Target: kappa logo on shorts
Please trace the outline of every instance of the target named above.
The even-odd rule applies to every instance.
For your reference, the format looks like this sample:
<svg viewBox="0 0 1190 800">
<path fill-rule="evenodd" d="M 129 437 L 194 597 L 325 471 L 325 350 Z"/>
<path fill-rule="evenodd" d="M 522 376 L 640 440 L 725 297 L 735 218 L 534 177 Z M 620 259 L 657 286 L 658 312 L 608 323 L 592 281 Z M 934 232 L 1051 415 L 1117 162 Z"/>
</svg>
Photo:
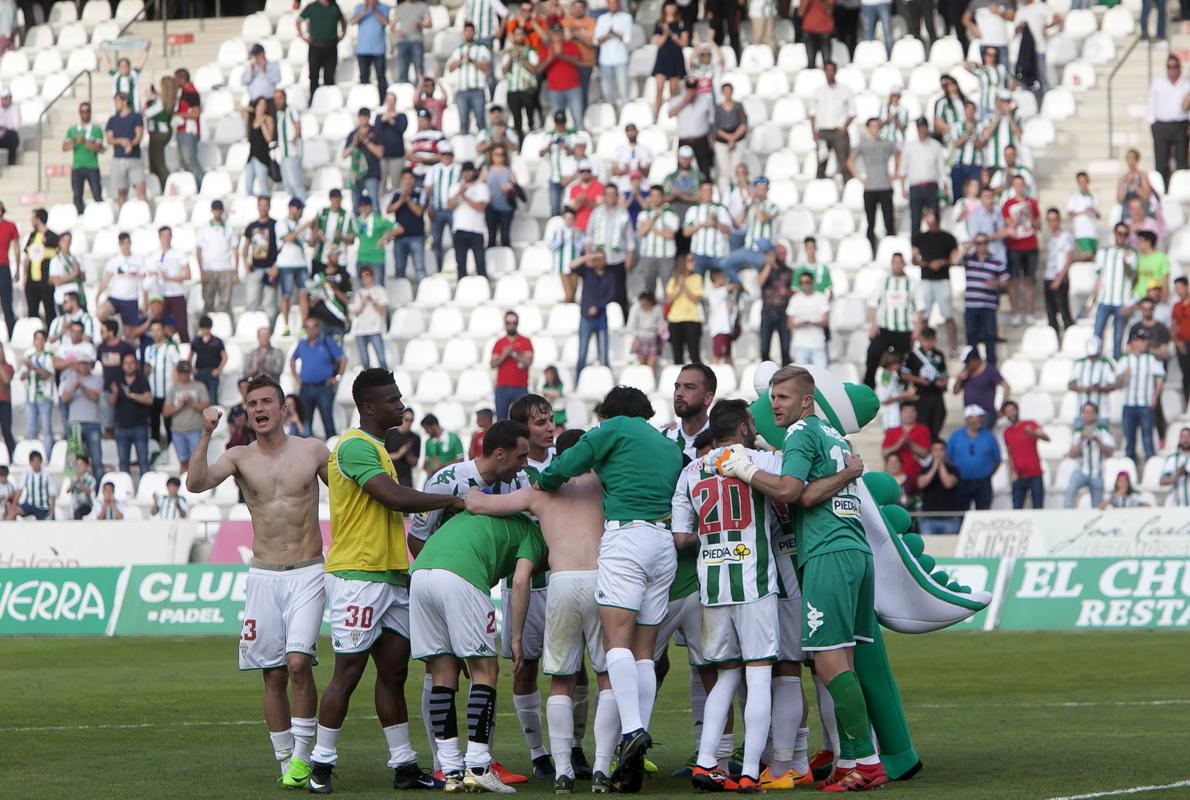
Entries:
<svg viewBox="0 0 1190 800">
<path fill-rule="evenodd" d="M 812 637 L 818 628 L 822 626 L 824 614 L 807 601 L 806 606 L 808 610 L 806 617 L 809 629 L 809 636 Z"/>
<path fill-rule="evenodd" d="M 483 655 L 494 654 L 494 651 L 486 644 L 481 644 L 478 649 L 478 654 Z"/>
</svg>

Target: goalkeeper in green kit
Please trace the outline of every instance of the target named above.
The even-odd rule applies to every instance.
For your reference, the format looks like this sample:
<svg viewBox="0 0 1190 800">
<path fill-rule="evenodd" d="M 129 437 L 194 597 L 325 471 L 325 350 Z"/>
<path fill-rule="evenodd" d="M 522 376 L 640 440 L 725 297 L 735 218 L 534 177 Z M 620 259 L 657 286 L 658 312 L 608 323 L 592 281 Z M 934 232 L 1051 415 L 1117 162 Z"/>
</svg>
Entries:
<svg viewBox="0 0 1190 800">
<path fill-rule="evenodd" d="M 790 505 L 793 515 L 803 602 L 802 650 L 813 656 L 814 668 L 834 701 L 840 748 L 834 771 L 822 788 L 829 792 L 863 791 L 884 785 L 889 779 L 876 753 L 866 703 L 854 666 L 854 646 L 873 641 L 877 624 L 874 606 L 874 568 L 872 555 L 863 527 L 854 483 L 863 475 L 863 463 L 843 436 L 814 413 L 814 379 L 807 370 L 789 365 L 775 372 L 769 386 L 775 424 L 787 428 L 781 475 L 760 471 L 744 453 L 730 447 L 713 458 L 722 474 L 743 480 L 767 496 Z"/>
</svg>

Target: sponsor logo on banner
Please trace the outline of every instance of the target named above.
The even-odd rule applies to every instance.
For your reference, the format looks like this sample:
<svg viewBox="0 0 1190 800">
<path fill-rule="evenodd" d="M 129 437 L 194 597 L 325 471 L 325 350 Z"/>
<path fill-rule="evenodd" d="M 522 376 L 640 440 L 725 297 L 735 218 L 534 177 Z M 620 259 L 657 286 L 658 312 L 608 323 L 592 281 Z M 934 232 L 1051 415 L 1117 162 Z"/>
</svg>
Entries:
<svg viewBox="0 0 1190 800">
<path fill-rule="evenodd" d="M 195 523 L 190 520 L 123 521 L 119 526 L 99 525 L 91 521 L 44 521 L 35 525 L 19 522 L 0 523 L 0 568 L 33 567 L 123 567 L 130 564 L 183 564 L 189 561 L 191 547 L 194 537 Z"/>
<path fill-rule="evenodd" d="M 1094 628 L 1190 628 L 1190 559 L 1164 558 L 1023 559 L 1016 562 L 999 617 L 999 628 L 1007 630 L 1064 630 Z"/>
<path fill-rule="evenodd" d="M 1190 557 L 1190 508 L 1167 507 L 1159 509 L 1097 509 L 985 511 L 969 512 L 965 515 L 955 555 L 961 558 L 1078 557 Z"/>
<path fill-rule="evenodd" d="M 61 635 L 70 636 L 107 634 L 118 613 L 118 588 L 123 568 L 38 569 L 16 568 L 0 570 L 0 635 L 31 636 Z"/>
<path fill-rule="evenodd" d="M 183 633 L 238 635 L 242 628 L 247 570 L 239 566 L 199 565 L 185 565 L 174 567 L 131 567 L 122 610 L 115 631 L 117 635 L 175 635 Z"/>
</svg>

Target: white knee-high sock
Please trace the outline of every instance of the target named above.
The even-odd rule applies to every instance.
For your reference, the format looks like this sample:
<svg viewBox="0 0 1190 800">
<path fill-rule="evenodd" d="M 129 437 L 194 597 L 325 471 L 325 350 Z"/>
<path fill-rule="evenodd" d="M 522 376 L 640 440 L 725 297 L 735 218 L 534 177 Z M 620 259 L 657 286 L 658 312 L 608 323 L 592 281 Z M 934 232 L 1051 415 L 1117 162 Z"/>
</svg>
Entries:
<svg viewBox="0 0 1190 800">
<path fill-rule="evenodd" d="M 416 753 L 413 748 L 411 742 L 408 723 L 401 723 L 383 728 L 383 730 L 390 755 L 387 767 L 394 768 L 402 765 L 416 762 Z"/>
<path fill-rule="evenodd" d="M 772 734 L 773 750 L 771 768 L 771 774 L 778 778 L 791 768 L 795 752 L 798 730 L 801 722 L 803 697 L 801 690 L 801 678 L 797 676 L 777 676 L 772 682 Z"/>
<path fill-rule="evenodd" d="M 538 690 L 524 695 L 513 694 L 514 705 L 526 743 L 530 750 L 531 758 L 535 759 L 548 753 L 544 746 L 541 718 L 541 698 Z"/>
<path fill-rule="evenodd" d="M 734 669 L 719 670 L 717 681 L 707 696 L 705 708 L 702 734 L 699 742 L 698 763 L 700 767 L 709 769 L 717 765 L 719 745 L 723 736 L 723 731 L 736 688 L 742 677 L 743 670 L 738 667 Z"/>
<path fill-rule="evenodd" d="M 647 730 L 651 721 L 651 716 L 657 692 L 657 687 L 655 667 L 655 662 L 651 659 L 636 660 L 638 696 L 642 726 Z"/>
<path fill-rule="evenodd" d="M 574 712 L 572 699 L 566 695 L 551 695 L 547 702 L 547 717 L 549 729 L 549 739 L 557 776 L 574 777 L 571 756 L 574 739 Z"/>
<path fill-rule="evenodd" d="M 610 766 L 612 757 L 621 733 L 621 726 L 619 718 L 618 704 L 613 690 L 599 690 L 594 723 L 595 751 L 593 770 L 609 775 L 611 771 Z"/>
<path fill-rule="evenodd" d="M 423 725 L 431 754 L 433 765 L 433 772 L 441 769 L 437 748 L 437 742 L 431 721 L 430 704 L 430 696 L 433 685 L 432 676 L 427 672 L 424 677 L 420 708 Z"/>
<path fill-rule="evenodd" d="M 823 747 L 838 756 L 840 751 L 833 699 L 821 678 L 815 675 L 814 680 L 819 714 L 822 726 L 823 740 Z"/>
<path fill-rule="evenodd" d="M 581 749 L 588 722 L 589 710 L 589 685 L 576 685 L 572 697 L 573 701 L 574 739 L 574 746 Z"/>
<path fill-rule="evenodd" d="M 334 765 L 337 761 L 337 742 L 341 729 L 331 729 L 318 724 L 315 745 L 311 754 L 312 761 L 320 763 Z"/>
<path fill-rule="evenodd" d="M 755 778 L 759 778 L 759 763 L 767 740 L 772 711 L 772 698 L 771 693 L 772 669 L 771 665 L 755 666 L 745 666 L 745 680 L 749 687 L 744 712 L 744 756 L 742 766 L 742 774 Z"/>
<path fill-rule="evenodd" d="M 606 658 L 607 674 L 611 684 L 620 719 L 621 733 L 630 733 L 644 727 L 641 718 L 641 708 L 638 681 L 637 662 L 628 648 L 613 648 L 607 651 Z"/>
<path fill-rule="evenodd" d="M 696 742 L 700 742 L 702 733 L 707 693 L 700 674 L 697 668 L 691 667 L 689 672 L 690 682 L 690 689 L 691 711 Z"/>
<path fill-rule="evenodd" d="M 798 729 L 793 759 L 793 768 L 804 775 L 809 769 L 809 754 L 808 750 L 809 728 L 803 726 Z"/>
<path fill-rule="evenodd" d="M 288 768 L 289 762 L 293 754 L 294 746 L 294 737 L 291 729 L 286 729 L 288 730 L 277 732 L 270 731 L 269 735 L 273 749 L 275 758 L 279 762 L 281 774 L 285 774 Z"/>
<path fill-rule="evenodd" d="M 291 729 L 293 737 L 293 756 L 309 762 L 317 722 L 315 718 L 301 718 L 291 717 Z"/>
</svg>

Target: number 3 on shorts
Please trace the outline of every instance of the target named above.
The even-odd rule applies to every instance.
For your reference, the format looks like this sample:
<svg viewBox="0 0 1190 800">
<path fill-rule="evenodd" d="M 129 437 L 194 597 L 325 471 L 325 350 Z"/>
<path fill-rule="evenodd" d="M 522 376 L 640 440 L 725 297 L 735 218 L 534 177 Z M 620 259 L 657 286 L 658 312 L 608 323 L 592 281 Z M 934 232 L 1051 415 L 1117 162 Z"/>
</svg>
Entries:
<svg viewBox="0 0 1190 800">
<path fill-rule="evenodd" d="M 495 620 L 496 616 L 496 611 L 487 611 L 487 627 L 486 632 L 489 634 L 496 634 L 496 624 Z"/>
<path fill-rule="evenodd" d="M 374 609 L 371 607 L 361 607 L 357 605 L 349 605 L 346 610 L 347 612 L 347 618 L 344 623 L 344 626 L 350 628 L 361 627 L 369 630 L 372 626 Z"/>
<path fill-rule="evenodd" d="M 255 641 L 257 637 L 256 626 L 256 620 L 252 619 L 245 619 L 243 625 L 241 639 L 244 641 Z"/>
</svg>

